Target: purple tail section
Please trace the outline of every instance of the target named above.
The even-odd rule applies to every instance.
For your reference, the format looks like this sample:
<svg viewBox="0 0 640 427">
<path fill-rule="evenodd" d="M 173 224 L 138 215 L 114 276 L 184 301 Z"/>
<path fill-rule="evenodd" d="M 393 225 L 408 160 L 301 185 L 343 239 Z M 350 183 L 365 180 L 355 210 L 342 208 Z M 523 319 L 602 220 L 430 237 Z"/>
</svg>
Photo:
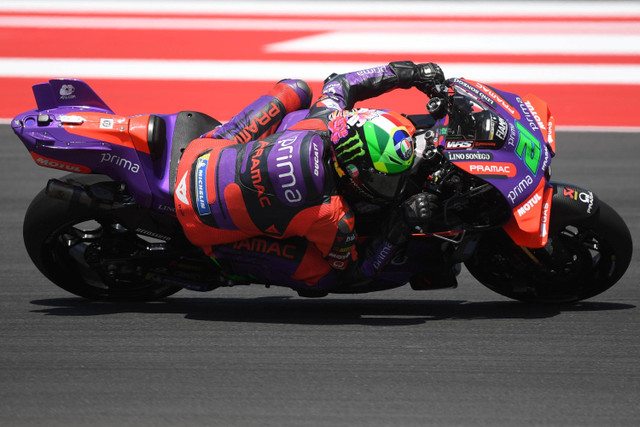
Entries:
<svg viewBox="0 0 640 427">
<path fill-rule="evenodd" d="M 95 108 L 103 110 L 107 113 L 114 114 L 112 110 L 107 105 L 85 82 L 75 79 L 55 79 L 45 83 L 38 84 L 33 86 L 33 91 L 39 111 L 63 107 L 79 106 Z"/>
</svg>

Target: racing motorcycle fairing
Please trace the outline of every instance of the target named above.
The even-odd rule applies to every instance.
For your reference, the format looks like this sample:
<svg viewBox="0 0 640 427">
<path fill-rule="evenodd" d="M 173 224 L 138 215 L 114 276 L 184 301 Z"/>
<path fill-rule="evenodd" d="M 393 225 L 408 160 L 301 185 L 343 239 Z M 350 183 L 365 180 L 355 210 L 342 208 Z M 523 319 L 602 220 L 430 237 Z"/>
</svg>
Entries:
<svg viewBox="0 0 640 427">
<path fill-rule="evenodd" d="M 89 87 L 80 80 L 62 79 L 34 86 L 38 108 L 16 116 L 11 126 L 39 165 L 74 172 L 50 182 L 33 200 L 25 216 L 23 231 L 25 246 L 36 267 L 55 284 L 74 294 L 87 298 L 114 301 L 148 301 L 165 297 L 185 288 L 204 292 L 222 286 L 256 283 L 287 286 L 304 296 L 322 296 L 330 293 L 363 293 L 395 288 L 409 283 L 413 289 L 424 290 L 455 286 L 455 275 L 463 261 L 475 279 L 506 297 L 529 302 L 574 302 L 600 294 L 621 278 L 630 263 L 633 245 L 628 227 L 615 211 L 589 191 L 573 185 L 550 182 L 549 165 L 555 150 L 554 120 L 544 102 L 531 95 L 520 97 L 471 80 L 453 79 L 438 99 L 447 111 L 427 107 L 428 113 L 409 117 L 419 130 L 416 151 L 423 154 L 412 168 L 411 185 L 439 195 L 442 202 L 425 228 L 416 230 L 405 249 L 400 249 L 372 282 L 343 282 L 320 257 L 312 256 L 315 249 L 304 237 L 281 240 L 259 237 L 203 250 L 189 242 L 176 215 L 173 195 L 178 163 L 186 147 L 195 139 L 221 124 L 206 114 L 190 111 L 167 115 L 117 116 Z M 388 214 L 385 210 L 360 213 L 358 230 L 361 240 L 377 231 L 382 217 Z M 281 128 L 294 129 L 307 112 L 302 110 L 284 118 Z M 534 249 L 514 250 L 512 242 Z M 309 121 L 303 129 L 322 124 Z"/>
<path fill-rule="evenodd" d="M 131 194 L 139 205 L 175 215 L 172 191 L 175 178 L 173 171 L 183 148 L 196 137 L 220 124 L 215 120 L 201 113 L 187 111 L 168 115 L 147 114 L 129 117 L 116 115 L 84 81 L 72 79 L 59 79 L 35 85 L 33 89 L 38 108 L 18 115 L 12 122 L 13 130 L 25 144 L 35 162 L 42 166 L 78 173 L 93 173 L 106 175 L 117 181 L 125 182 Z"/>
<path fill-rule="evenodd" d="M 541 247 L 546 244 L 552 191 L 548 181 L 548 169 L 555 150 L 555 121 L 548 108 L 546 103 L 533 95 L 523 97 L 495 89 L 482 83 L 464 79 L 451 79 L 451 83 L 454 90 L 453 103 L 448 116 L 442 119 L 437 127 L 437 144 L 442 146 L 446 157 L 459 168 L 491 184 L 504 196 L 512 210 L 512 216 L 504 228 L 516 244 L 529 247 Z"/>
<path fill-rule="evenodd" d="M 52 79 L 47 83 L 35 84 L 32 89 L 37 103 L 37 110 L 41 111 L 63 107 L 82 107 L 89 108 L 111 114 L 115 114 L 100 97 L 91 89 L 87 83 L 77 79 Z"/>
<path fill-rule="evenodd" d="M 154 170 L 149 147 L 148 131 L 150 119 L 149 115 L 130 118 L 116 115 L 102 110 L 80 106 L 67 106 L 44 110 L 33 110 L 17 116 L 12 123 L 14 130 L 25 143 L 36 163 L 42 166 L 80 173 L 93 173 L 104 174 L 116 180 L 125 181 L 137 202 L 144 206 L 150 206 L 154 193 L 148 184 L 151 180 Z"/>
<path fill-rule="evenodd" d="M 513 215 L 509 221 L 503 227 L 512 240 L 518 245 L 533 248 L 538 248 L 546 245 L 548 236 L 551 205 L 553 194 L 553 188 L 547 185 L 546 180 L 541 180 L 539 185 L 529 198 L 513 210 Z"/>
</svg>

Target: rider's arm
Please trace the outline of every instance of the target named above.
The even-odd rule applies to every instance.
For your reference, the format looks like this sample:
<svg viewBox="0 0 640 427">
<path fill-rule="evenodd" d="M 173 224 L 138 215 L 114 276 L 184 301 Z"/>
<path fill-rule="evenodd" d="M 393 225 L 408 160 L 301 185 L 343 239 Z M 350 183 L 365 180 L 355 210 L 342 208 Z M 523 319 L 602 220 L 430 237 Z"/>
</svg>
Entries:
<svg viewBox="0 0 640 427">
<path fill-rule="evenodd" d="M 358 251 L 358 259 L 342 272 L 340 279 L 343 284 L 355 284 L 368 282 L 381 272 L 384 267 L 390 262 L 400 249 L 406 246 L 415 226 L 427 224 L 436 203 L 436 197 L 427 193 L 419 193 L 410 197 L 398 207 L 392 210 L 388 218 L 382 225 L 379 233 L 366 241 Z"/>
<path fill-rule="evenodd" d="M 392 211 L 388 218 L 381 226 L 378 234 L 369 238 L 363 245 L 357 245 L 354 214 L 342 197 L 334 196 L 314 214 L 314 220 L 306 229 L 304 236 L 315 245 L 332 268 L 340 272 L 338 277 L 341 282 L 347 284 L 362 283 L 373 279 L 396 254 L 398 250 L 406 245 L 415 226 L 426 224 L 435 206 L 435 196 L 425 193 L 419 193 L 412 196 Z"/>
<path fill-rule="evenodd" d="M 433 63 L 415 64 L 410 61 L 396 61 L 386 65 L 344 74 L 333 74 L 325 82 L 320 99 L 315 103 L 314 108 L 347 109 L 352 109 L 356 102 L 378 96 L 394 89 L 416 87 L 429 95 L 434 86 L 444 81 L 444 76 L 439 66 Z"/>
</svg>

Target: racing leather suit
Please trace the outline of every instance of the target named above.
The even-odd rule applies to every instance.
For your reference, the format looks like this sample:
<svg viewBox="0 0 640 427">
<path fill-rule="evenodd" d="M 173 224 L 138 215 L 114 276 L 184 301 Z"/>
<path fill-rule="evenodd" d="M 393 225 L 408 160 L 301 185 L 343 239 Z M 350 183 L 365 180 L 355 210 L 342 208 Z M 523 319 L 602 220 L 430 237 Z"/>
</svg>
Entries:
<svg viewBox="0 0 640 427">
<path fill-rule="evenodd" d="M 415 64 L 405 61 L 350 73 L 330 76 L 325 82 L 321 97 L 311 106 L 312 93 L 307 84 L 300 80 L 284 80 L 229 121 L 192 142 L 184 152 L 178 168 L 175 198 L 177 215 L 188 239 L 217 261 L 232 258 L 236 261 L 246 257 L 247 269 L 241 273 L 250 280 L 252 270 L 259 263 L 270 265 L 278 281 L 298 289 L 328 290 L 345 281 L 345 275 L 360 280 L 375 276 L 395 251 L 397 244 L 384 238 L 376 239 L 359 259 L 354 211 L 341 194 L 332 162 L 330 133 L 327 126 L 331 112 L 351 109 L 356 102 L 376 96 L 397 88 L 408 88 L 415 84 Z M 295 119 L 282 121 L 285 115 L 295 111 Z M 274 133 L 279 124 L 282 130 Z"/>
</svg>

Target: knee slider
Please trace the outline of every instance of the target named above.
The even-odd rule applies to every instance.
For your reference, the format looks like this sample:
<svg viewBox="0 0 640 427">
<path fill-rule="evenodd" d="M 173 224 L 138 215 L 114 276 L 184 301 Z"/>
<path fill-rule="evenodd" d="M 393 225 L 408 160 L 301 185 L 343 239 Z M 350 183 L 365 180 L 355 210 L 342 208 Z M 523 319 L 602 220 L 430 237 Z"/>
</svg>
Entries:
<svg viewBox="0 0 640 427">
<path fill-rule="evenodd" d="M 300 109 L 309 108 L 312 100 L 312 91 L 308 84 L 304 81 L 299 79 L 285 79 L 278 82 L 268 94 L 275 96 L 282 101 L 286 108 L 287 112 L 295 111 Z"/>
</svg>

